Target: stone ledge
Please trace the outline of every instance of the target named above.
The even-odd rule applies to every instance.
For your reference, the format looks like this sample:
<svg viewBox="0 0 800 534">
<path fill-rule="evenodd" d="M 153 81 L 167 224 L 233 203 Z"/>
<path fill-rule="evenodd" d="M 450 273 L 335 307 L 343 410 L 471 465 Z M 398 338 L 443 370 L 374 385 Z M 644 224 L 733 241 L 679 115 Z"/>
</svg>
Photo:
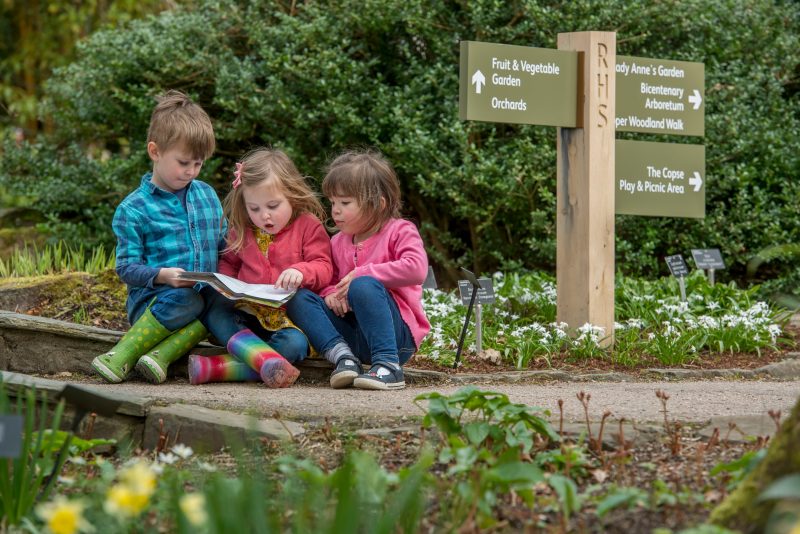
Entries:
<svg viewBox="0 0 800 534">
<path fill-rule="evenodd" d="M 123 441 L 129 446 L 153 449 L 158 445 L 163 424 L 164 432 L 169 434 L 167 443 L 181 442 L 199 451 L 214 451 L 228 446 L 230 438 L 241 442 L 252 437 L 271 440 L 290 439 L 305 432 L 304 426 L 299 423 L 268 418 L 259 418 L 221 410 L 216 410 L 194 405 L 176 404 L 156 407 L 154 399 L 106 390 L 98 390 L 86 384 L 74 384 L 81 388 L 94 391 L 102 397 L 118 400 L 122 403 L 113 417 L 97 417 L 92 437 L 103 438 L 113 438 Z M 23 390 L 31 388 L 47 392 L 53 401 L 68 383 L 16 373 L 0 371 L 0 377 L 9 394 L 13 397 Z M 63 420 L 62 429 L 71 420 L 71 416 Z"/>
<path fill-rule="evenodd" d="M 149 412 L 144 431 L 143 448 L 154 450 L 158 445 L 163 426 L 167 443 L 182 443 L 202 452 L 216 451 L 231 445 L 231 439 L 242 444 L 249 438 L 263 438 L 271 440 L 291 439 L 304 433 L 304 427 L 296 422 L 273 419 L 262 419 L 220 410 L 211 409 L 196 405 L 175 404 L 164 407 L 153 407 Z"/>
</svg>

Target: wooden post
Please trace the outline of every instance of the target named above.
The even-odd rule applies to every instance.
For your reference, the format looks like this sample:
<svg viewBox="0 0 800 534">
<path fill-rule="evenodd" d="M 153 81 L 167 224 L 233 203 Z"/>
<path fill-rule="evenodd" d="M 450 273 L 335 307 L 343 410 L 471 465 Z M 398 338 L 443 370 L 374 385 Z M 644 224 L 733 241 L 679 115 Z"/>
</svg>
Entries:
<svg viewBox="0 0 800 534">
<path fill-rule="evenodd" d="M 586 323 L 605 328 L 606 346 L 613 343 L 614 321 L 614 256 L 615 98 L 616 33 L 588 31 L 558 34 L 558 49 L 579 51 L 578 128 L 557 128 L 557 318 L 574 329 Z"/>
</svg>

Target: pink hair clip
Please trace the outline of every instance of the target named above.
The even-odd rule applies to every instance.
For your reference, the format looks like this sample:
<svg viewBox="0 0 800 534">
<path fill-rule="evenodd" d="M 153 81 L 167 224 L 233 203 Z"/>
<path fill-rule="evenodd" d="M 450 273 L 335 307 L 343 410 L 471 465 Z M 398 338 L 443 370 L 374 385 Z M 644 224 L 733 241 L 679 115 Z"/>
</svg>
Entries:
<svg viewBox="0 0 800 534">
<path fill-rule="evenodd" d="M 241 185 L 241 176 L 243 165 L 242 163 L 238 162 L 236 164 L 236 169 L 234 173 L 235 178 L 232 183 L 233 190 L 234 189 Z"/>
</svg>

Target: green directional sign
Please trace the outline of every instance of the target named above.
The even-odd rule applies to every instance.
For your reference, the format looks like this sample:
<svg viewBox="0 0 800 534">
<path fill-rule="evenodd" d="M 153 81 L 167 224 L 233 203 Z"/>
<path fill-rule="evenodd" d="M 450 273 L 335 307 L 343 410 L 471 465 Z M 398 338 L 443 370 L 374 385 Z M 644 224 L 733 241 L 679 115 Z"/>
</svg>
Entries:
<svg viewBox="0 0 800 534">
<path fill-rule="evenodd" d="M 704 111 L 705 107 L 704 76 L 704 65 L 700 63 L 622 56 L 616 56 L 616 130 L 621 131 L 698 136 L 704 136 Z"/>
<path fill-rule="evenodd" d="M 674 217 L 704 218 L 705 214 L 705 147 L 701 145 L 691 145 L 617 140 L 615 158 L 615 213 L 621 214 Z"/>
<path fill-rule="evenodd" d="M 462 120 L 466 120 L 573 127 L 577 126 L 578 52 L 467 41 L 462 41 L 460 57 L 460 84 L 459 115 Z"/>
</svg>

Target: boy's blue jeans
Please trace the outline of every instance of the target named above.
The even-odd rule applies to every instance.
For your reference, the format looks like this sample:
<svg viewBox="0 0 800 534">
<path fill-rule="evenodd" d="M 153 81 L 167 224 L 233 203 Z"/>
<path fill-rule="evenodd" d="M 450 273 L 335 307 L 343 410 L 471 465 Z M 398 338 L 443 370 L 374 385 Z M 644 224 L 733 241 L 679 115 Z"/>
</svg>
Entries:
<svg viewBox="0 0 800 534">
<path fill-rule="evenodd" d="M 416 351 L 415 342 L 408 327 L 403 320 L 396 303 L 381 282 L 371 276 L 362 276 L 353 279 L 349 286 L 347 299 L 351 311 L 341 317 L 336 316 L 320 296 L 306 289 L 301 289 L 287 304 L 288 316 L 307 336 L 311 344 L 322 354 L 340 342 L 345 341 L 364 364 L 391 363 L 404 365 Z"/>
<path fill-rule="evenodd" d="M 233 301 L 226 298 L 209 286 L 204 286 L 198 291 L 193 288 L 175 288 L 165 285 L 160 285 L 153 288 L 137 288 L 131 292 L 128 302 L 128 314 L 130 323 L 134 324 L 144 312 L 152 300 L 156 299 L 150 308 L 151 312 L 158 322 L 170 331 L 176 330 L 197 319 L 201 322 L 224 347 L 234 334 L 246 328 L 250 329 L 279 353 L 292 363 L 304 359 L 308 353 L 308 342 L 302 332 L 292 328 L 286 328 L 274 332 L 264 329 L 255 317 L 235 309 Z"/>
</svg>

